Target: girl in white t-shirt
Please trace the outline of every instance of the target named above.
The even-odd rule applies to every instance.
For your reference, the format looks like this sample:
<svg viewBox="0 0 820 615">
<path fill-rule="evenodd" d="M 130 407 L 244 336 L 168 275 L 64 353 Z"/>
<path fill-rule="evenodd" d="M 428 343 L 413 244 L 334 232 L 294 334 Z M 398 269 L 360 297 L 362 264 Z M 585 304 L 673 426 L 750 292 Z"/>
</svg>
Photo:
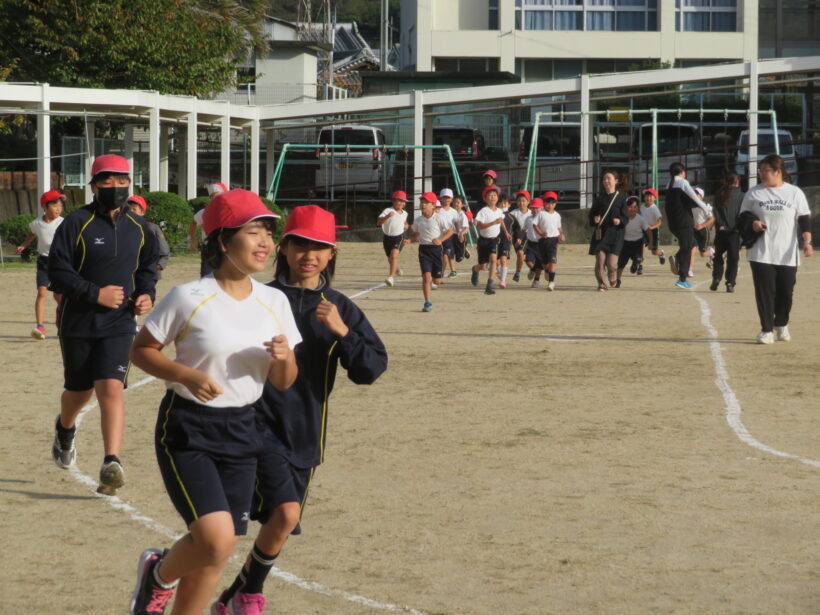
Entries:
<svg viewBox="0 0 820 615">
<path fill-rule="evenodd" d="M 381 227 L 384 234 L 383 241 L 383 248 L 388 261 L 389 270 L 388 275 L 385 279 L 385 283 L 390 287 L 394 286 L 395 278 L 399 271 L 399 256 L 402 248 L 403 234 L 409 227 L 407 221 L 408 214 L 405 208 L 407 201 L 407 196 L 404 191 L 398 190 L 391 195 L 391 207 L 384 209 L 379 215 L 376 224 Z"/>
<path fill-rule="evenodd" d="M 478 243 L 478 264 L 472 267 L 471 282 L 473 286 L 477 286 L 479 281 L 479 273 L 488 267 L 489 271 L 487 284 L 484 293 L 490 295 L 495 294 L 493 287 L 493 280 L 496 274 L 497 250 L 503 233 L 508 240 L 513 239 L 504 223 L 504 214 L 497 206 L 500 196 L 500 190 L 494 184 L 485 188 L 482 194 L 485 205 L 476 215 L 474 221 L 479 234 Z"/>
<path fill-rule="evenodd" d="M 533 229 L 539 236 L 538 247 L 541 258 L 542 265 L 548 276 L 547 290 L 552 292 L 555 288 L 555 278 L 557 266 L 557 246 L 559 241 L 564 242 L 566 238 L 561 225 L 561 216 L 555 210 L 557 203 L 558 196 L 554 191 L 549 191 L 544 194 L 544 209 L 533 218 Z"/>
<path fill-rule="evenodd" d="M 43 215 L 32 221 L 29 226 L 31 232 L 17 248 L 16 253 L 21 254 L 33 240 L 37 239 L 37 250 L 38 254 L 36 275 L 37 293 L 35 301 L 35 308 L 36 326 L 31 332 L 31 336 L 40 340 L 45 340 L 45 328 L 44 324 L 46 296 L 49 288 L 48 269 L 48 258 L 50 247 L 57 229 L 63 221 L 62 214 L 66 198 L 56 190 L 49 190 L 40 197 L 40 204 L 43 210 Z M 61 298 L 61 294 L 55 293 L 54 298 L 59 305 Z"/>
<path fill-rule="evenodd" d="M 660 265 L 664 265 L 666 261 L 664 252 L 660 247 L 660 228 L 663 222 L 662 215 L 657 205 L 658 193 L 654 188 L 649 187 L 643 190 L 643 201 L 640 206 L 639 214 L 647 221 L 648 227 L 649 248 L 654 256 L 658 256 Z"/>
<path fill-rule="evenodd" d="M 261 397 L 265 380 L 281 391 L 289 387 L 298 375 L 293 348 L 301 339 L 287 299 L 281 291 L 256 282 L 250 274 L 263 271 L 274 246 L 272 233 L 275 215 L 266 208 L 257 195 L 242 189 L 218 194 L 207 207 L 202 223 L 208 238 L 205 255 L 214 271 L 198 280 L 175 287 L 153 310 L 134 342 L 131 354 L 133 363 L 151 375 L 166 380 L 167 392 L 161 403 L 155 434 L 157 459 L 168 494 L 189 529 L 165 554 L 155 548 L 144 551 L 140 557 L 136 588 L 131 600 L 130 614 L 161 613 L 179 583 L 174 609 L 178 612 L 199 613 L 205 609 L 240 535 L 246 534 L 260 441 L 256 428 L 254 403 Z M 176 356 L 173 360 L 162 353 L 163 346 L 175 344 Z"/>
<path fill-rule="evenodd" d="M 520 190 L 515 196 L 517 208 L 510 213 L 513 223 L 513 228 L 509 229 L 513 237 L 513 244 L 516 254 L 516 266 L 513 279 L 517 283 L 520 279 L 520 273 L 525 261 L 526 229 L 525 229 L 527 220 L 532 217 L 532 213 L 529 209 L 529 204 L 531 200 L 531 194 L 526 190 Z"/>
<path fill-rule="evenodd" d="M 757 343 L 770 344 L 776 340 L 788 342 L 791 338 L 788 327 L 799 258 L 798 232 L 802 236 L 804 257 L 810 257 L 813 253 L 811 226 L 811 214 L 805 194 L 797 187 L 785 181 L 786 173 L 783 159 L 774 153 L 765 157 L 757 167 L 761 183 L 748 191 L 742 200 L 739 221 L 741 228 L 750 226 L 752 231 L 761 234 L 752 245 L 747 248 L 747 258 L 751 266 L 761 330 L 757 337 Z"/>
</svg>

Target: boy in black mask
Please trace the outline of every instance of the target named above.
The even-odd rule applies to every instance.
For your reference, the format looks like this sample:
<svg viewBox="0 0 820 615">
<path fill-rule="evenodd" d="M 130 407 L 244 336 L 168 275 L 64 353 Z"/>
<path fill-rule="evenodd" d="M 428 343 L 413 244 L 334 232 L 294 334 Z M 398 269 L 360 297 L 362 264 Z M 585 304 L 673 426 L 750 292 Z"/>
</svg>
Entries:
<svg viewBox="0 0 820 615">
<path fill-rule="evenodd" d="M 93 164 L 91 186 L 95 200 L 68 215 L 58 229 L 50 250 L 48 267 L 52 290 L 61 294 L 58 328 L 63 358 L 65 386 L 56 422 L 52 456 L 57 466 L 66 469 L 75 464 L 76 453 L 74 445 L 75 423 L 81 409 L 95 392 L 99 403 L 105 456 L 100 471 L 99 493 L 113 496 L 124 483 L 124 470 L 119 457 L 124 431 L 124 390 L 129 367 L 129 351 L 135 332 L 135 316 L 148 313 L 153 306 L 157 276 L 158 249 L 153 235 L 145 226 L 143 219 L 129 212 L 127 201 L 130 191 L 130 170 L 128 161 L 120 156 L 108 154 L 96 158 Z"/>
</svg>

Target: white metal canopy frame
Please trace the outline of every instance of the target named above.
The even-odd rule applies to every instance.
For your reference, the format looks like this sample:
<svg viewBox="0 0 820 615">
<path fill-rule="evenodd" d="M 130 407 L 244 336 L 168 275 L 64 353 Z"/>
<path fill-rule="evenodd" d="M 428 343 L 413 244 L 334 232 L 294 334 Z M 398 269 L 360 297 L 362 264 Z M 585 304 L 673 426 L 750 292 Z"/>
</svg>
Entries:
<svg viewBox="0 0 820 615">
<path fill-rule="evenodd" d="M 196 196 L 197 160 L 196 134 L 199 127 L 220 126 L 220 181 L 230 186 L 230 130 L 250 132 L 250 188 L 257 189 L 261 184 L 259 174 L 262 132 L 267 133 L 266 186 L 274 175 L 273 129 L 276 122 L 301 118 L 329 118 L 384 111 L 411 110 L 414 118 L 413 142 L 406 145 L 421 145 L 432 142 L 432 107 L 565 95 L 580 99 L 581 123 L 581 160 L 592 160 L 590 97 L 592 92 L 722 81 L 746 81 L 739 88 L 748 90 L 750 143 L 757 143 L 759 79 L 779 75 L 820 72 L 820 55 L 704 66 L 600 75 L 584 75 L 575 78 L 499 86 L 483 86 L 442 90 L 415 91 L 400 94 L 287 105 L 249 106 L 134 90 L 109 90 L 53 87 L 46 84 L 0 83 L 0 112 L 8 114 L 36 114 L 37 120 L 38 161 L 38 190 L 44 193 L 49 187 L 51 164 L 50 139 L 50 116 L 85 115 L 90 123 L 96 118 L 131 120 L 135 123 L 147 124 L 149 135 L 149 187 L 152 191 L 167 188 L 168 142 L 168 123 L 176 123 L 187 128 L 180 158 L 180 190 L 187 199 Z M 427 149 L 415 148 L 413 161 L 414 193 L 421 193 L 428 187 L 432 166 L 432 156 Z M 125 152 L 129 155 L 129 137 L 126 131 Z M 585 193 L 581 193 L 581 207 L 586 206 Z"/>
</svg>

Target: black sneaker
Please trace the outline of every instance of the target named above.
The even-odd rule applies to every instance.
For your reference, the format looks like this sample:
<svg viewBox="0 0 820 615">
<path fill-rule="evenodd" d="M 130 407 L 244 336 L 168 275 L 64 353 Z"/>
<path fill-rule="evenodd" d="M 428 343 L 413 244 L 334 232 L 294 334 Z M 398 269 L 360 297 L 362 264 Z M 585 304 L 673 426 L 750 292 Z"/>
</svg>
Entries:
<svg viewBox="0 0 820 615">
<path fill-rule="evenodd" d="M 713 280 L 710 285 L 710 291 L 717 291 L 719 286 L 719 280 Z"/>
<path fill-rule="evenodd" d="M 617 279 L 612 287 L 616 288 L 620 288 L 621 286 L 621 279 Z"/>
<path fill-rule="evenodd" d="M 639 264 L 637 268 L 636 273 L 638 275 L 642 275 L 643 273 L 643 269 L 642 264 Z"/>
<path fill-rule="evenodd" d="M 637 273 L 638 265 L 634 261 L 630 268 L 630 273 L 634 275 L 635 274 Z"/>
<path fill-rule="evenodd" d="M 63 469 L 67 469 L 75 464 L 76 457 L 76 451 L 74 443 L 76 427 L 62 432 L 56 428 L 61 418 L 58 414 L 55 423 L 55 434 L 52 449 L 52 456 L 54 461 L 57 466 Z"/>
<path fill-rule="evenodd" d="M 664 254 L 661 254 L 659 257 L 659 261 L 660 265 L 664 265 L 666 261 L 666 258 Z"/>
<path fill-rule="evenodd" d="M 519 282 L 520 280 L 520 271 L 516 271 L 514 274 L 513 279 L 514 282 Z"/>
<path fill-rule="evenodd" d="M 479 279 L 479 274 L 473 267 L 471 275 L 471 283 L 474 287 L 478 285 Z"/>
<path fill-rule="evenodd" d="M 726 292 L 729 293 L 733 293 L 734 291 L 735 283 L 729 282 L 727 282 L 726 285 Z"/>
<path fill-rule="evenodd" d="M 130 602 L 129 609 L 130 615 L 137 615 L 164 614 L 167 603 L 175 593 L 175 588 L 166 589 L 157 584 L 154 579 L 154 570 L 164 555 L 159 549 L 147 549 L 141 554 L 138 564 L 136 586 Z"/>
<path fill-rule="evenodd" d="M 471 255 L 468 249 L 466 247 L 464 253 L 464 258 L 466 259 L 470 259 Z"/>
<path fill-rule="evenodd" d="M 497 292 L 493 289 L 493 285 L 491 281 L 489 281 L 485 289 L 484 294 L 488 295 L 492 295 L 496 293 Z"/>
</svg>

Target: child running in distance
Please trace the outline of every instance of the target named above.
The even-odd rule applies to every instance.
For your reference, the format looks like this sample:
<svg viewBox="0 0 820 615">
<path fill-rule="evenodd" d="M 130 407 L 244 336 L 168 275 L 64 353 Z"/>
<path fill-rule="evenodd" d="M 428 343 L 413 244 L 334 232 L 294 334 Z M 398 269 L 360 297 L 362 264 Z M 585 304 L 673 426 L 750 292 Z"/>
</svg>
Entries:
<svg viewBox="0 0 820 615">
<path fill-rule="evenodd" d="M 175 287 L 157 306 L 135 340 L 131 353 L 133 362 L 149 374 L 166 381 L 167 391 L 160 405 L 155 434 L 157 460 L 168 495 L 189 529 L 169 550 L 146 549 L 139 558 L 136 586 L 130 602 L 130 615 L 161 614 L 176 591 L 173 614 L 203 613 L 217 586 L 224 566 L 247 527 L 262 441 L 257 430 L 255 405 L 262 395 L 265 381 L 281 391 L 290 387 L 298 375 L 293 347 L 302 340 L 286 296 L 280 291 L 255 281 L 250 274 L 262 272 L 275 246 L 272 234 L 276 217 L 253 192 L 238 189 L 218 194 L 207 207 L 202 221 L 207 237 L 204 253 L 213 272 L 197 280 Z M 161 352 L 167 344 L 175 344 L 176 356 L 173 360 Z"/>
<path fill-rule="evenodd" d="M 623 246 L 618 258 L 615 288 L 620 288 L 623 270 L 630 259 L 634 262 L 630 270 L 634 274 L 640 271 L 641 257 L 643 247 L 649 227 L 647 221 L 638 213 L 639 207 L 639 198 L 631 195 L 627 200 L 627 221 Z"/>
<path fill-rule="evenodd" d="M 467 234 L 469 233 L 470 223 L 469 219 L 464 209 L 464 198 L 457 194 L 453 199 L 452 205 L 456 211 L 456 215 L 454 219 L 454 234 L 453 238 L 455 259 L 456 263 L 460 263 L 465 258 L 470 257 L 466 252 L 465 246 Z"/>
<path fill-rule="evenodd" d="M 442 243 L 443 257 L 443 270 L 449 266 L 450 272 L 448 277 L 456 277 L 457 273 L 455 253 L 456 228 L 455 224 L 458 213 L 451 205 L 454 197 L 453 192 L 450 188 L 443 188 L 439 194 L 440 208 L 437 208 L 436 215 L 442 216 L 445 221 L 453 228 L 453 235 Z"/>
<path fill-rule="evenodd" d="M 538 244 L 538 248 L 542 265 L 546 269 L 548 277 L 547 291 L 555 291 L 555 278 L 557 266 L 557 252 L 558 242 L 566 241 L 561 224 L 561 215 L 554 211 L 559 197 L 554 191 L 548 191 L 543 195 L 544 209 L 533 220 L 533 227 L 540 237 Z"/>
<path fill-rule="evenodd" d="M 525 190 L 521 190 L 515 194 L 516 208 L 509 213 L 512 220 L 510 231 L 513 237 L 513 247 L 516 253 L 516 266 L 513 279 L 517 283 L 520 279 L 520 273 L 525 261 L 526 229 L 525 231 L 526 222 L 532 215 L 529 209 L 529 205 L 531 198 L 530 193 Z"/>
<path fill-rule="evenodd" d="M 407 218 L 408 214 L 405 210 L 407 196 L 404 191 L 398 190 L 391 195 L 391 207 L 384 209 L 378 217 L 376 224 L 381 227 L 384 234 L 383 241 L 383 248 L 388 261 L 389 270 L 388 275 L 385 279 L 385 283 L 390 287 L 394 286 L 395 278 L 399 270 L 399 257 L 401 250 L 403 233 L 408 229 Z"/>
<path fill-rule="evenodd" d="M 524 227 L 526 239 L 525 248 L 525 262 L 529 268 L 528 279 L 532 281 L 531 288 L 538 288 L 540 284 L 540 280 L 543 269 L 543 264 L 538 244 L 540 236 L 534 227 L 534 219 L 543 211 L 544 203 L 541 198 L 535 197 L 530 204 L 531 214 L 525 221 L 525 227 Z"/>
<path fill-rule="evenodd" d="M 419 260 L 422 276 L 422 286 L 424 298 L 423 311 L 429 313 L 432 309 L 432 303 L 430 295 L 433 284 L 440 284 L 442 276 L 442 243 L 453 234 L 453 230 L 442 217 L 434 214 L 434 209 L 437 198 L 434 192 L 426 192 L 420 198 L 421 215 L 416 219 L 411 227 L 411 237 L 404 243 L 419 242 Z"/>
<path fill-rule="evenodd" d="M 479 233 L 478 246 L 478 264 L 472 267 L 471 284 L 477 287 L 479 280 L 479 273 L 487 268 L 489 269 L 487 284 L 484 293 L 490 295 L 495 294 L 493 287 L 493 280 L 496 274 L 497 252 L 502 232 L 510 236 L 504 224 L 504 214 L 497 206 L 500 195 L 500 190 L 495 184 L 485 188 L 482 195 L 485 205 L 476 215 L 474 221 Z"/>
<path fill-rule="evenodd" d="M 504 215 L 503 221 L 506 232 L 501 233 L 500 240 L 497 249 L 497 257 L 499 280 L 499 288 L 506 288 L 506 279 L 508 271 L 508 261 L 511 253 L 512 243 L 512 234 L 510 230 L 513 226 L 514 220 L 510 212 L 510 202 L 507 196 L 501 195 L 499 199 L 498 207 Z"/>
<path fill-rule="evenodd" d="M 660 247 L 659 238 L 660 233 L 659 230 L 662 225 L 662 215 L 657 205 L 658 193 L 654 188 L 646 188 L 643 192 L 643 201 L 640 207 L 639 213 L 646 221 L 648 225 L 648 232 L 649 248 L 652 254 L 659 257 L 659 261 L 660 265 L 664 265 L 666 261 L 665 255 L 663 251 Z M 642 273 L 642 265 L 640 265 L 637 271 Z"/>
<path fill-rule="evenodd" d="M 387 355 L 384 345 L 361 310 L 346 296 L 331 287 L 337 257 L 334 215 L 314 204 L 295 208 L 289 216 L 279 249 L 274 280 L 269 284 L 287 296 L 302 338 L 295 351 L 299 375 L 289 390 L 281 391 L 267 383 L 258 407 L 257 422 L 263 445 L 258 461 L 256 485 L 250 517 L 262 524 L 243 567 L 231 586 L 221 594 L 213 609 L 215 615 L 229 615 L 234 613 L 261 614 L 265 606 L 263 584 L 289 536 L 301 534 L 301 521 L 312 477 L 324 458 L 329 399 L 340 361 L 350 380 L 359 385 L 370 385 L 387 369 Z"/>
<path fill-rule="evenodd" d="M 696 244 L 692 249 L 692 255 L 690 261 L 689 277 L 694 277 L 694 266 L 696 251 L 699 251 L 702 258 L 707 258 L 707 267 L 711 269 L 712 265 L 713 251 L 709 245 L 709 230 L 712 226 L 714 222 L 714 218 L 712 206 L 704 200 L 704 191 L 699 187 L 695 187 L 694 190 L 698 197 L 704 204 L 705 208 L 698 206 L 692 208 L 692 213 L 694 225 L 693 229 Z"/>
<path fill-rule="evenodd" d="M 30 232 L 16 249 L 16 253 L 21 254 L 36 238 L 38 256 L 36 266 L 36 279 L 37 293 L 35 301 L 35 326 L 30 333 L 32 337 L 39 340 L 45 340 L 46 332 L 44 324 L 46 298 L 49 286 L 48 269 L 48 260 L 49 250 L 57 229 L 64 220 L 61 215 L 67 198 L 56 190 L 50 190 L 40 196 L 40 205 L 44 213 L 29 224 Z M 59 305 L 61 296 L 55 292 L 54 299 Z"/>
<path fill-rule="evenodd" d="M 154 236 L 158 251 L 159 258 L 157 264 L 158 278 L 161 278 L 161 273 L 167 266 L 170 256 L 170 247 L 161 229 L 155 223 L 151 222 L 146 219 L 144 223 L 149 230 Z M 127 204 L 131 212 L 143 218 L 148 208 L 148 204 L 142 196 L 137 195 L 133 195 L 128 198 Z"/>
</svg>

